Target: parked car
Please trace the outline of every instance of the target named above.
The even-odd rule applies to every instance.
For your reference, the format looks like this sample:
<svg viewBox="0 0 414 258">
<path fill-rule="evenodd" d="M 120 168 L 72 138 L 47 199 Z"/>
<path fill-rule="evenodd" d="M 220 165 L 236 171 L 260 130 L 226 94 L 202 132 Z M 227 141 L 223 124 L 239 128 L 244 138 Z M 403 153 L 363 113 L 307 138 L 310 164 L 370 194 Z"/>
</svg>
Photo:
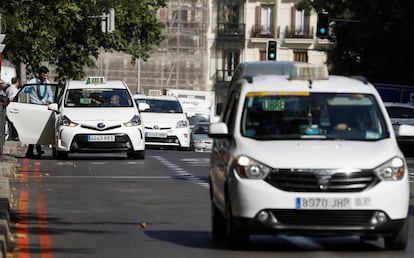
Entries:
<svg viewBox="0 0 414 258">
<path fill-rule="evenodd" d="M 192 150 L 196 152 L 211 152 L 212 143 L 213 139 L 208 136 L 208 132 L 210 123 L 208 122 L 197 122 L 192 129 L 191 136 L 191 143 L 190 145 Z"/>
<path fill-rule="evenodd" d="M 137 104 L 139 105 L 145 128 L 145 140 L 147 146 L 166 147 L 176 148 L 182 150 L 190 150 L 190 133 L 191 133 L 188 119 L 183 111 L 181 104 L 175 96 L 167 96 L 163 95 L 159 96 L 148 96 L 135 94 L 134 98 Z"/>
<path fill-rule="evenodd" d="M 392 122 L 394 130 L 396 134 L 398 143 L 403 152 L 407 155 L 414 155 L 414 150 L 412 150 L 414 146 L 414 137 L 410 136 L 399 136 L 398 131 L 399 127 L 403 124 L 414 125 L 414 105 L 408 103 L 388 102 L 384 102 L 385 105 Z"/>
</svg>

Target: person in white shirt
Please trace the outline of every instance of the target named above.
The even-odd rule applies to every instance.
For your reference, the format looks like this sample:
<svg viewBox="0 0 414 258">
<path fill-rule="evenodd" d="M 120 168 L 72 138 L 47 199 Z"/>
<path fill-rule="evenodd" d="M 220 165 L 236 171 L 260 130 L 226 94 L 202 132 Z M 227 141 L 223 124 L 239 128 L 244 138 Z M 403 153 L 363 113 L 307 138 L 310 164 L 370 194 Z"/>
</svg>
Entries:
<svg viewBox="0 0 414 258">
<path fill-rule="evenodd" d="M 7 88 L 5 92 L 6 93 L 8 97 L 10 102 L 12 102 L 19 89 L 20 82 L 18 77 L 13 77 L 11 81 L 11 85 L 8 87 Z"/>
</svg>

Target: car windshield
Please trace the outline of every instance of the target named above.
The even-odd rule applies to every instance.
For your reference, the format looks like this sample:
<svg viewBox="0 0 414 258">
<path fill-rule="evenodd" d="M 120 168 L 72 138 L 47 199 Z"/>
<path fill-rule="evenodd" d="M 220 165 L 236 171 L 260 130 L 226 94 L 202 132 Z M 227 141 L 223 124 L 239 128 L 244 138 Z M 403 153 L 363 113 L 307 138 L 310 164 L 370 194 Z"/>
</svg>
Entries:
<svg viewBox="0 0 414 258">
<path fill-rule="evenodd" d="M 209 126 L 209 124 L 196 124 L 193 129 L 194 134 L 208 134 Z"/>
<path fill-rule="evenodd" d="M 129 93 L 126 89 L 99 88 L 86 88 L 82 89 L 69 89 L 66 94 L 64 101 L 64 107 L 83 107 L 87 108 L 90 107 L 133 107 L 133 103 Z"/>
<path fill-rule="evenodd" d="M 408 119 L 413 119 L 414 117 L 414 108 L 405 107 L 395 106 L 390 106 L 386 107 L 389 114 L 391 118 Z"/>
<path fill-rule="evenodd" d="M 182 107 L 181 106 L 179 102 L 174 100 L 158 99 L 136 99 L 137 104 L 138 103 L 145 103 L 149 105 L 149 109 L 141 110 L 141 112 L 145 112 L 164 113 L 183 113 Z"/>
<path fill-rule="evenodd" d="M 243 136 L 260 140 L 273 140 L 280 139 L 284 140 L 313 139 L 339 139 L 348 140 L 367 141 L 377 140 L 389 137 L 389 133 L 383 116 L 374 97 L 368 94 L 335 93 L 283 92 L 264 93 L 262 92 L 252 92 L 247 94 L 245 101 L 241 123 L 241 132 Z"/>
</svg>

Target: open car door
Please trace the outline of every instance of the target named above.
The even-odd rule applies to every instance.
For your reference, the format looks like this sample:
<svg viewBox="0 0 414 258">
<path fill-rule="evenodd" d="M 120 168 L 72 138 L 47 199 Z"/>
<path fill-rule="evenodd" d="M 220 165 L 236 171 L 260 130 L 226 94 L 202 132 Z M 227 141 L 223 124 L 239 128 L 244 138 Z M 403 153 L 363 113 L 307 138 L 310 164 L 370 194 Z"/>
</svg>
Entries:
<svg viewBox="0 0 414 258">
<path fill-rule="evenodd" d="M 47 145 L 51 144 L 54 145 L 55 133 L 55 115 L 52 110 L 48 110 L 48 105 L 44 104 L 39 104 L 33 103 L 32 97 L 34 92 L 34 87 L 45 86 L 44 84 L 25 84 L 18 92 L 13 102 L 10 102 L 6 108 L 6 114 L 8 118 L 13 124 L 18 134 L 20 142 L 27 144 L 40 144 Z M 57 84 L 46 84 L 52 90 L 53 96 L 53 101 L 56 101 L 59 89 Z"/>
</svg>

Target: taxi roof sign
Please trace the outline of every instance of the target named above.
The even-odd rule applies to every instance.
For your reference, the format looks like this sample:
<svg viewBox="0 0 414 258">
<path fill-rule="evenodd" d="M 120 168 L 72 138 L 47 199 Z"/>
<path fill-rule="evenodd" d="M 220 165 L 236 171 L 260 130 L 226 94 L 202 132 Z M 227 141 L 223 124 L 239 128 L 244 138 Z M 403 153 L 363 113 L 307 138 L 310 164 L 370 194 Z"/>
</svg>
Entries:
<svg viewBox="0 0 414 258">
<path fill-rule="evenodd" d="M 105 78 L 101 76 L 88 76 L 86 80 L 86 84 L 104 84 L 105 82 Z"/>
<path fill-rule="evenodd" d="M 291 80 L 324 80 L 328 79 L 329 75 L 328 70 L 326 65 L 321 65 L 304 63 L 302 64 L 294 64 L 291 70 L 291 72 L 289 78 Z"/>
</svg>

